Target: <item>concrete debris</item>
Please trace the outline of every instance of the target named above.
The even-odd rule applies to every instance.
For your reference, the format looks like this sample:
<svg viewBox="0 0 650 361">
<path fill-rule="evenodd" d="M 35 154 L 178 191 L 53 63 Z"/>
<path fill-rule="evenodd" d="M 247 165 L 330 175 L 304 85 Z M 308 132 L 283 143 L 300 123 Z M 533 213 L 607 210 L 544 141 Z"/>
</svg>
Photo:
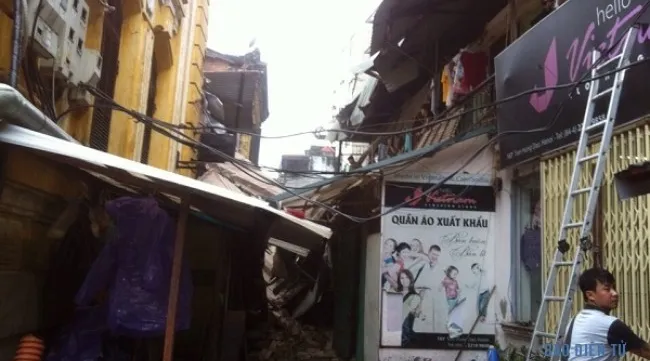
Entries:
<svg viewBox="0 0 650 361">
<path fill-rule="evenodd" d="M 256 354 L 251 355 L 251 360 L 268 361 L 343 361 L 345 360 L 337 358 L 332 347 L 332 334 L 331 330 L 325 330 L 307 325 L 302 325 L 291 317 L 285 310 L 271 312 L 272 319 L 266 336 L 255 349 L 261 350 Z"/>
</svg>

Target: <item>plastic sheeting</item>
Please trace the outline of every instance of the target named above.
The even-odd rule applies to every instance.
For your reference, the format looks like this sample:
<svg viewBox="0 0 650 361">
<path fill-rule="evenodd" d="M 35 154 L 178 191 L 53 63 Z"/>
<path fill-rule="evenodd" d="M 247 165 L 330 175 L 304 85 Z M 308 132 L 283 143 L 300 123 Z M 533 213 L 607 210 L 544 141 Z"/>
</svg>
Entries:
<svg viewBox="0 0 650 361">
<path fill-rule="evenodd" d="M 170 284 L 176 223 L 158 204 L 155 199 L 123 197 L 107 203 L 106 209 L 114 222 L 114 228 L 98 258 L 94 263 L 76 297 L 76 304 L 81 305 L 90 305 L 104 290 L 108 290 L 108 306 L 107 325 L 112 334 L 139 337 L 164 335 Z M 181 275 L 176 326 L 177 330 L 188 329 L 190 325 L 192 285 L 190 271 L 184 261 Z"/>
</svg>

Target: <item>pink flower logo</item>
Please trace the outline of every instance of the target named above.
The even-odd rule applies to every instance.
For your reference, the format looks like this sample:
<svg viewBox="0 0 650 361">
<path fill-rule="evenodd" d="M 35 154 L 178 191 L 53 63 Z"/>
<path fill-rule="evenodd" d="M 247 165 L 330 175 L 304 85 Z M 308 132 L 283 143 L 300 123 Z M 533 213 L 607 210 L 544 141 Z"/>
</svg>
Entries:
<svg viewBox="0 0 650 361">
<path fill-rule="evenodd" d="M 545 82 L 544 86 L 545 88 L 558 86 L 558 70 L 557 49 L 556 40 L 554 37 L 547 53 L 544 65 L 544 78 Z M 529 101 L 531 105 L 538 113 L 542 113 L 547 110 L 551 102 L 554 93 L 554 89 L 546 90 L 531 94 Z M 534 88 L 538 88 L 536 84 Z"/>
</svg>

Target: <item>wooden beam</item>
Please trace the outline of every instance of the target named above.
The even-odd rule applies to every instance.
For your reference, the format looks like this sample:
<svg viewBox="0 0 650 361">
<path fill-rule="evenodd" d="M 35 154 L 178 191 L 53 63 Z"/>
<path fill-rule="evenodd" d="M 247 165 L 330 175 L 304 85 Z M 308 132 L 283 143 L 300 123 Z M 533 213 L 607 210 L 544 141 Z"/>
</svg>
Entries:
<svg viewBox="0 0 650 361">
<path fill-rule="evenodd" d="M 187 221 L 190 205 L 189 197 L 187 196 L 182 198 L 179 215 L 177 222 L 176 237 L 174 247 L 172 270 L 169 295 L 165 337 L 164 342 L 163 361 L 172 361 L 175 335 L 178 300 L 181 274 L 183 259 L 183 251 L 184 247 Z"/>
</svg>

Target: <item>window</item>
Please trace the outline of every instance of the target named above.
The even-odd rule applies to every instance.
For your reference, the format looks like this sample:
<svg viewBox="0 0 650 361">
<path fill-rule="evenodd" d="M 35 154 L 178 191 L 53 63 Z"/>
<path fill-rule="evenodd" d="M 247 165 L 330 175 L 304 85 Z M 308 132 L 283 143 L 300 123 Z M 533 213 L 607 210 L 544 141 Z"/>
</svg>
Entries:
<svg viewBox="0 0 650 361">
<path fill-rule="evenodd" d="M 102 58 L 101 76 L 97 87 L 104 93 L 113 98 L 115 87 L 115 83 L 118 71 L 118 58 L 120 46 L 120 41 L 122 25 L 122 12 L 121 1 L 113 0 L 108 0 L 108 4 L 115 7 L 115 11 L 110 12 L 105 15 L 105 19 L 103 25 L 101 52 Z M 93 119 L 91 126 L 90 140 L 89 144 L 91 148 L 104 151 L 108 150 L 109 137 L 112 115 L 111 109 L 98 107 L 93 110 Z"/>
<path fill-rule="evenodd" d="M 513 286 L 514 304 L 513 314 L 516 321 L 528 323 L 535 321 L 542 297 L 542 288 L 544 272 L 541 267 L 541 227 L 542 223 L 541 204 L 540 175 L 537 171 L 524 177 L 515 179 L 512 190 L 513 209 L 513 231 L 512 236 L 513 248 L 513 269 L 511 282 Z"/>
</svg>

